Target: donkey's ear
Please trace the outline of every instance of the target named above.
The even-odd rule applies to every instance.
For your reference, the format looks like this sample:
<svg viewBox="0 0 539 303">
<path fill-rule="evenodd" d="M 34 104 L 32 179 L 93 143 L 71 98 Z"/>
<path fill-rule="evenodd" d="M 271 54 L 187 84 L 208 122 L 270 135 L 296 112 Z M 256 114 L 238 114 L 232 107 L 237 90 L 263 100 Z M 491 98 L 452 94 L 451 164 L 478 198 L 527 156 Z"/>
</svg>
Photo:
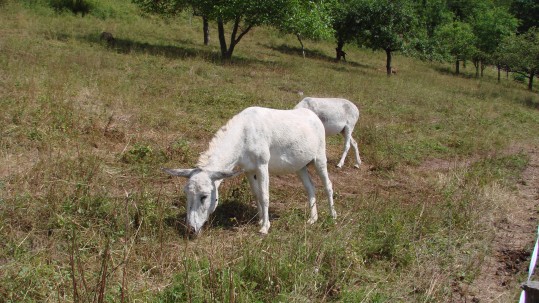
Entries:
<svg viewBox="0 0 539 303">
<path fill-rule="evenodd" d="M 184 177 L 189 178 L 191 175 L 195 170 L 196 169 L 170 169 L 162 168 L 163 171 L 171 175 L 176 176 Z"/>
<path fill-rule="evenodd" d="M 209 176 L 210 176 L 211 179 L 215 181 L 218 180 L 235 176 L 243 172 L 244 171 L 240 170 L 238 171 L 224 171 L 210 172 Z"/>
</svg>

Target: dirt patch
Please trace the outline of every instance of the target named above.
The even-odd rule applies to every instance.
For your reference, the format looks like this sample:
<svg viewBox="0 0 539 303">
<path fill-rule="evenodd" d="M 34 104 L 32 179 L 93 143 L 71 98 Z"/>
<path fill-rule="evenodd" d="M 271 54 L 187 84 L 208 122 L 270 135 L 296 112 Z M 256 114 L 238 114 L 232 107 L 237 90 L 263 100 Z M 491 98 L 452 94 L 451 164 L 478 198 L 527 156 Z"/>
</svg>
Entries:
<svg viewBox="0 0 539 303">
<path fill-rule="evenodd" d="M 496 230 L 491 252 L 485 259 L 481 267 L 479 275 L 469 287 L 464 291 L 464 295 L 456 302 L 515 302 L 519 296 L 521 283 L 525 276 L 536 235 L 538 215 L 537 211 L 539 204 L 539 151 L 536 146 L 522 150 L 529 155 L 530 159 L 529 163 L 517 185 L 518 193 L 517 203 L 509 208 L 510 212 L 506 217 L 495 222 Z"/>
</svg>

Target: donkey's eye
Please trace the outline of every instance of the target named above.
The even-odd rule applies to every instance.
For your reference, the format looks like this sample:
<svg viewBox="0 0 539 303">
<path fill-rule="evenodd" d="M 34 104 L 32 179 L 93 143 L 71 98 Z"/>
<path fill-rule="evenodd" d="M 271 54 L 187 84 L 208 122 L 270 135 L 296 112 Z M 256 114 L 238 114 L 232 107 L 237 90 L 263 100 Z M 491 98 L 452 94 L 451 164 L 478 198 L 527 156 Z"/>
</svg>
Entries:
<svg viewBox="0 0 539 303">
<path fill-rule="evenodd" d="M 200 197 L 200 200 L 201 204 L 204 204 L 204 202 L 208 196 L 206 195 L 204 195 Z"/>
</svg>

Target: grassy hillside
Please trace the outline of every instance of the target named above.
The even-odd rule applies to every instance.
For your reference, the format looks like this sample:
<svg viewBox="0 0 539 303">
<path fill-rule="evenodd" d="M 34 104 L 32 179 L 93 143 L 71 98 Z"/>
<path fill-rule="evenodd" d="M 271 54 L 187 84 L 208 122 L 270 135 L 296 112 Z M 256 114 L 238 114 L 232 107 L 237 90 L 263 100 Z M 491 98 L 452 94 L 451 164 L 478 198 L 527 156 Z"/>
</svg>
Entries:
<svg viewBox="0 0 539 303">
<path fill-rule="evenodd" d="M 347 46 L 348 63 L 333 63 L 334 44 L 307 41 L 308 57 L 303 59 L 295 39 L 265 28 L 257 28 L 238 45 L 233 62 L 224 65 L 219 61 L 216 31 L 213 27 L 210 47 L 202 46 L 201 20 L 187 15 L 165 20 L 143 15 L 128 1 L 99 1 L 90 15 L 57 14 L 38 1 L 0 1 L 0 302 L 121 302 L 316 302 L 456 302 L 474 279 L 490 246 L 495 222 L 503 219 L 516 201 L 515 186 L 529 158 L 521 149 L 538 144 L 539 113 L 537 92 L 527 92 L 524 85 L 505 79 L 498 85 L 494 70 L 487 70 L 484 79 L 473 79 L 470 66 L 463 77 L 453 76 L 449 65 L 422 62 L 397 55 L 394 61 L 399 73 L 389 79 L 385 74 L 383 54 Z M 251 105 L 291 109 L 300 99 L 299 90 L 306 96 L 344 97 L 358 104 L 362 116 L 355 132 L 364 164 L 360 170 L 354 169 L 350 157 L 342 170 L 334 167 L 341 153 L 342 138 L 328 138 L 328 155 L 338 217 L 336 223 L 330 220 L 321 184 L 317 179 L 320 221 L 310 227 L 306 223 L 308 216 L 305 192 L 296 176 L 272 177 L 270 203 L 272 226 L 269 236 L 260 236 L 255 221 L 256 208 L 242 175 L 223 182 L 222 203 L 199 238 L 187 239 L 183 225 L 185 214 L 184 182 L 161 173 L 160 167 L 192 167 L 217 129 L 241 109 Z M 116 45 L 108 46 L 98 38 L 103 30 L 116 36 Z M 505 299 L 514 300 L 518 292 L 517 286 Z"/>
</svg>

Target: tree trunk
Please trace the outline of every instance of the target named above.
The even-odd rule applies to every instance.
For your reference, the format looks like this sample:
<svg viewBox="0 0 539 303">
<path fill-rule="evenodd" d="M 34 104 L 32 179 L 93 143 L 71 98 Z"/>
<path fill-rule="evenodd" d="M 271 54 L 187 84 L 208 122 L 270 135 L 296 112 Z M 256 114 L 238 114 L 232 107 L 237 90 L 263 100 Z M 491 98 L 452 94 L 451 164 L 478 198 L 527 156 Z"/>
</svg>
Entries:
<svg viewBox="0 0 539 303">
<path fill-rule="evenodd" d="M 484 75 L 484 71 L 486 68 L 486 66 L 482 60 L 481 62 L 481 66 L 480 75 L 482 79 Z"/>
<path fill-rule="evenodd" d="M 478 78 L 479 78 L 479 75 L 480 61 L 475 59 L 473 61 L 474 68 L 475 66 L 476 72 L 475 77 Z"/>
<path fill-rule="evenodd" d="M 231 58 L 228 57 L 227 45 L 225 37 L 224 28 L 224 24 L 222 20 L 222 19 L 219 18 L 217 22 L 218 24 L 218 35 L 220 44 L 221 54 L 222 59 L 226 60 Z"/>
<path fill-rule="evenodd" d="M 497 80 L 499 84 L 501 81 L 501 68 L 500 64 L 495 65 L 497 66 Z"/>
<path fill-rule="evenodd" d="M 455 63 L 456 73 L 458 76 L 460 73 L 460 62 L 458 58 Z"/>
<path fill-rule="evenodd" d="M 533 87 L 533 80 L 535 75 L 535 71 L 533 70 L 531 70 L 529 74 L 528 90 L 532 91 Z"/>
<path fill-rule="evenodd" d="M 338 41 L 336 51 L 336 61 L 340 61 L 343 56 L 344 53 L 343 48 L 345 43 L 344 43 L 343 39 L 339 38 Z"/>
<path fill-rule="evenodd" d="M 301 46 L 302 54 L 303 58 L 305 59 L 306 56 L 305 53 L 304 45 L 301 38 L 300 34 L 296 34 L 296 36 Z"/>
<path fill-rule="evenodd" d="M 240 24 L 241 20 L 240 18 L 235 18 L 234 23 L 228 48 L 227 47 L 224 28 L 224 23 L 222 19 L 218 19 L 218 34 L 220 43 L 221 53 L 222 59 L 226 61 L 231 59 L 236 45 L 239 43 L 243 36 L 251 30 L 253 26 L 249 25 L 244 29 L 237 35 L 240 28 Z"/>
<path fill-rule="evenodd" d="M 392 69 L 391 64 L 392 58 L 391 49 L 386 49 L 386 68 L 387 76 L 391 76 L 392 72 Z"/>
<path fill-rule="evenodd" d="M 248 29 L 244 31 L 236 38 L 239 28 L 241 20 L 238 16 L 234 21 L 234 23 L 230 39 L 230 44 L 227 52 L 228 56 L 224 59 L 231 59 L 235 47 L 239 42 L 244 34 L 250 29 Z"/>
<path fill-rule="evenodd" d="M 210 37 L 209 26 L 208 18 L 204 16 L 203 17 L 203 29 L 204 41 L 204 45 L 208 46 L 210 41 Z"/>
</svg>

